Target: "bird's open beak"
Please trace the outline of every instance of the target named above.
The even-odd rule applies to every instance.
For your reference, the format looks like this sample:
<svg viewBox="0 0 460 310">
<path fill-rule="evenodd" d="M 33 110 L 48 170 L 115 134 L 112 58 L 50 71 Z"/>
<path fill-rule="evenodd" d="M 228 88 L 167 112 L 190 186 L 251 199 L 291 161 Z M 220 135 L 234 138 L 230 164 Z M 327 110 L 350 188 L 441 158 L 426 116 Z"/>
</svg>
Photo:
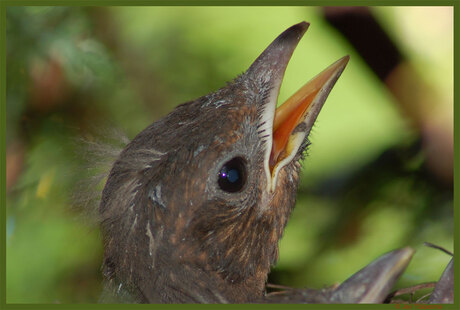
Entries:
<svg viewBox="0 0 460 310">
<path fill-rule="evenodd" d="M 279 169 L 292 160 L 301 145 L 308 135 L 329 93 L 337 80 L 343 71 L 349 60 L 349 56 L 345 56 L 330 66 L 308 82 L 287 100 L 282 105 L 276 109 L 273 124 L 273 133 L 272 146 L 269 163 L 272 179 L 275 178 Z"/>
<path fill-rule="evenodd" d="M 327 97 L 349 60 L 349 56 L 345 56 L 333 64 L 306 84 L 281 106 L 276 109 L 278 95 L 285 70 L 295 48 L 309 26 L 307 22 L 302 22 L 287 29 L 274 40 L 254 62 L 245 74 L 248 80 L 254 81 L 259 88 L 265 90 L 269 89 L 267 100 L 256 101 L 261 112 L 260 129 L 266 142 L 265 165 L 265 170 L 267 178 L 267 189 L 273 192 L 276 187 L 276 180 L 279 171 L 292 160 L 306 140 L 311 129 Z"/>
</svg>

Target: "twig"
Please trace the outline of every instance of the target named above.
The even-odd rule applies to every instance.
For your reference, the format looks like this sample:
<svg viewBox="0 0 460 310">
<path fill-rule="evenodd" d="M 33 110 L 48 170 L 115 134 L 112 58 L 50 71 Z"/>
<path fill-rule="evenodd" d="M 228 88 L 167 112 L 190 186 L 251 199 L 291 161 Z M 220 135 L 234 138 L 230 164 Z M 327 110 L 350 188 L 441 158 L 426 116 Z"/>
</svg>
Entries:
<svg viewBox="0 0 460 310">
<path fill-rule="evenodd" d="M 427 297 L 428 297 L 433 293 L 431 292 L 429 293 L 428 293 L 419 298 L 416 302 L 416 303 L 420 303 L 421 301 Z"/>
<path fill-rule="evenodd" d="M 266 287 L 276 289 L 291 290 L 294 288 L 286 286 L 282 285 L 274 284 L 267 283 L 266 286 Z"/>
<path fill-rule="evenodd" d="M 424 242 L 424 245 L 428 247 L 434 248 L 440 250 L 449 255 L 453 257 L 454 255 L 453 253 L 442 247 L 431 243 L 429 242 Z"/>
<path fill-rule="evenodd" d="M 392 301 L 392 298 L 398 296 L 406 294 L 410 294 L 409 296 L 410 300 L 409 301 L 411 304 L 412 300 L 412 296 L 416 291 L 427 288 L 434 288 L 436 284 L 436 282 L 426 282 L 428 283 L 423 283 L 409 287 L 400 289 L 395 291 L 391 293 L 387 296 L 386 301 Z"/>
</svg>

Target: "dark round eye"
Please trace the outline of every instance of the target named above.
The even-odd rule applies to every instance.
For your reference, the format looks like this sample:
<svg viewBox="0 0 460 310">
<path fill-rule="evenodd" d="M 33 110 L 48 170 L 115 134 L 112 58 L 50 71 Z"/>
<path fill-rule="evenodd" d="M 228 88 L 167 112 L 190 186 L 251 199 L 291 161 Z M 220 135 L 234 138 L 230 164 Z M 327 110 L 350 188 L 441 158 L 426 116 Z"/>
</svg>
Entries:
<svg viewBox="0 0 460 310">
<path fill-rule="evenodd" d="M 218 177 L 218 184 L 221 189 L 227 192 L 234 193 L 240 191 L 244 186 L 246 182 L 246 168 L 245 161 L 240 157 L 235 157 L 229 161 L 224 164 L 220 170 Z"/>
</svg>

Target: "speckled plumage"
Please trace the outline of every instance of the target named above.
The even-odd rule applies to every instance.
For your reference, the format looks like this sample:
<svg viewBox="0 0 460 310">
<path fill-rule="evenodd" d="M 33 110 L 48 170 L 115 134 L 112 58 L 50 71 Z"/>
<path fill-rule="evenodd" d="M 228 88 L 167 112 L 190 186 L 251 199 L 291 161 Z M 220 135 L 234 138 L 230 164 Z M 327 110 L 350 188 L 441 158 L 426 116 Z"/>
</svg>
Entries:
<svg viewBox="0 0 460 310">
<path fill-rule="evenodd" d="M 268 273 L 278 257 L 278 244 L 295 203 L 295 197 L 299 181 L 300 161 L 308 144 L 308 134 L 329 92 L 345 67 L 348 57 L 343 58 L 330 67 L 335 70 L 322 84 L 302 121 L 290 133 L 290 137 L 295 137 L 295 147 L 270 170 L 269 162 L 273 139 L 273 123 L 277 98 L 283 75 L 293 51 L 309 25 L 304 22 L 293 26 L 281 34 L 255 61 L 247 71 L 219 90 L 182 105 L 138 134 L 121 152 L 113 164 L 103 191 L 99 209 L 104 246 L 103 270 L 105 287 L 101 302 L 178 303 L 318 302 L 382 302 L 391 287 L 407 265 L 413 253 L 412 249 L 406 248 L 386 254 L 347 280 L 340 287 L 321 290 L 289 290 L 280 294 L 265 294 L 265 287 Z M 232 192 L 226 191 L 217 183 L 222 166 L 236 158 L 245 168 L 244 187 Z"/>
<path fill-rule="evenodd" d="M 215 92 L 179 106 L 170 114 L 146 128 L 127 145 L 114 164 L 103 192 L 100 208 L 105 246 L 104 271 L 108 290 L 131 301 L 142 302 L 246 302 L 255 301 L 263 295 L 267 275 L 278 256 L 278 243 L 295 202 L 300 165 L 298 161 L 303 150 L 299 149 L 298 158 L 285 168 L 279 179 L 278 190 L 272 194 L 267 192 L 264 161 L 270 146 L 266 140 L 271 137 L 271 128 L 263 116 L 270 100 L 275 100 L 288 61 L 307 24 L 303 23 L 295 26 L 280 36 L 255 62 L 245 73 Z M 227 193 L 217 188 L 216 179 L 221 165 L 235 156 L 243 157 L 249 172 L 246 187 L 239 193 Z"/>
</svg>

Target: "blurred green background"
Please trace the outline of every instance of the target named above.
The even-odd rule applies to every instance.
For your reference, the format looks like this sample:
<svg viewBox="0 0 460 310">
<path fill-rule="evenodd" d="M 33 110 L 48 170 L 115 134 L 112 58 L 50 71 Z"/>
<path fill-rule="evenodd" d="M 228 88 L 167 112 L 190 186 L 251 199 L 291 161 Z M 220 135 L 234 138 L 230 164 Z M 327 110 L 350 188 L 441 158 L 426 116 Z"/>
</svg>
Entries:
<svg viewBox="0 0 460 310">
<path fill-rule="evenodd" d="M 325 20 L 323 8 L 316 7 L 7 7 L 7 303 L 40 303 L 97 302 L 101 288 L 102 247 L 98 228 L 88 210 L 96 206 L 89 193 L 76 195 L 89 198 L 86 211 L 81 211 L 81 201 L 73 198 L 87 176 L 84 153 L 78 140 L 82 137 L 90 139 L 108 124 L 121 129 L 131 138 L 152 122 L 168 113 L 177 105 L 217 89 L 245 70 L 272 40 L 286 28 L 305 19 L 312 24 L 296 50 L 288 67 L 279 98 L 281 103 L 313 76 L 344 55 L 351 54 L 351 61 L 332 92 L 311 134 L 312 147 L 305 162 L 297 204 L 280 245 L 280 260 L 268 279 L 272 283 L 293 286 L 319 288 L 342 281 L 381 254 L 399 247 L 412 246 L 417 250 L 412 262 L 398 283 L 401 287 L 437 280 L 450 259 L 448 255 L 422 245 L 425 240 L 453 251 L 453 9 L 448 7 L 373 7 L 370 11 L 406 59 L 382 82 L 346 39 Z"/>
</svg>

